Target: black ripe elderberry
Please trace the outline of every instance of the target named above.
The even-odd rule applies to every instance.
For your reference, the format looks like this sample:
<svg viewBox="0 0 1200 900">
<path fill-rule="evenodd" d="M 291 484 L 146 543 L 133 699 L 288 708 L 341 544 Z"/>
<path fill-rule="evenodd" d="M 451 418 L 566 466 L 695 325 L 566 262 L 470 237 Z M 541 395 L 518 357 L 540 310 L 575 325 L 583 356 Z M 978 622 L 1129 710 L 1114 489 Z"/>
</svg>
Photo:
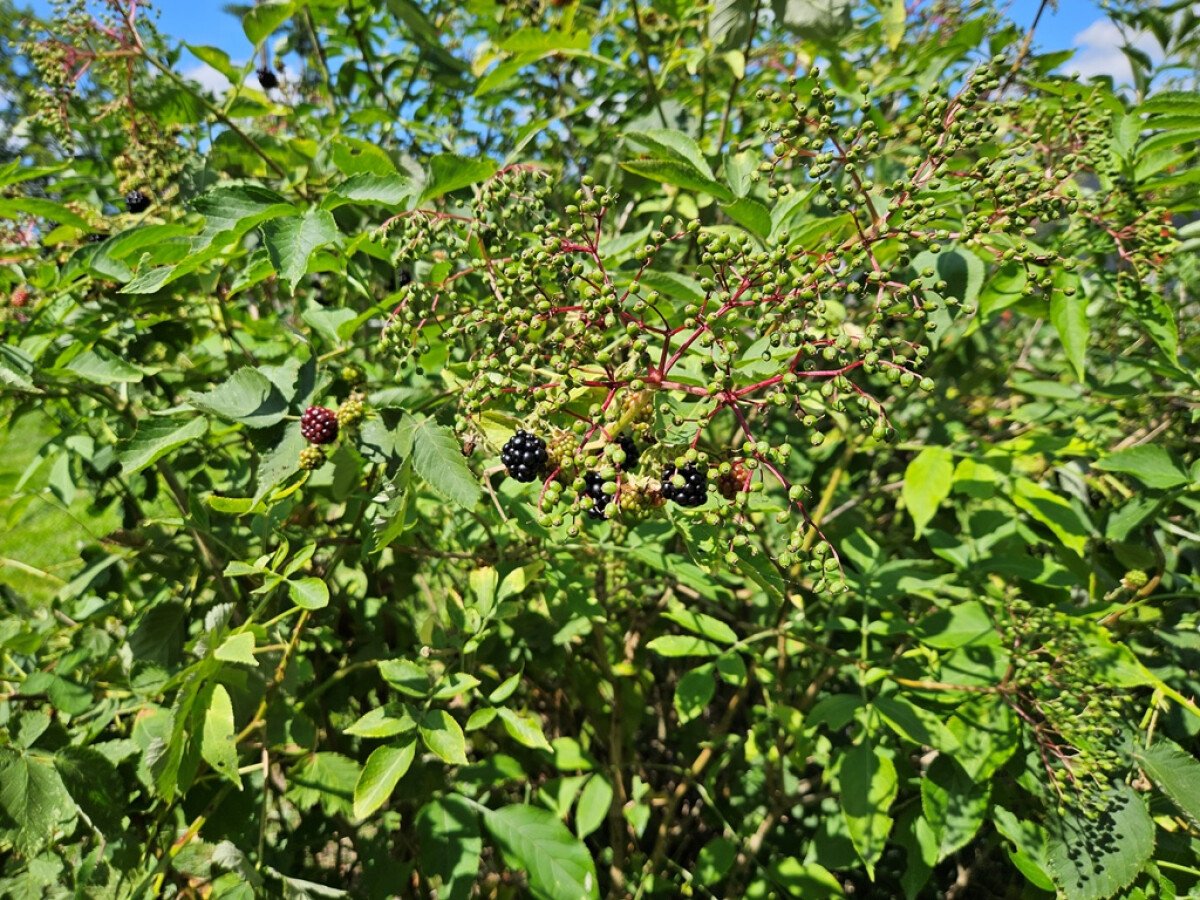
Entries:
<svg viewBox="0 0 1200 900">
<path fill-rule="evenodd" d="M 279 83 L 277 75 L 271 68 L 265 66 L 257 70 L 256 74 L 261 87 L 265 90 L 270 90 L 278 87 Z"/>
<path fill-rule="evenodd" d="M 410 284 L 413 280 L 413 276 L 411 271 L 407 269 L 400 269 L 397 273 L 396 279 L 398 288 L 403 288 Z"/>
<path fill-rule="evenodd" d="M 621 464 L 622 471 L 632 471 L 636 466 L 640 458 L 640 452 L 632 438 L 628 435 L 622 435 L 618 437 L 616 442 L 625 455 L 625 459 Z"/>
<path fill-rule="evenodd" d="M 138 189 L 134 189 L 127 194 L 125 198 L 125 204 L 126 208 L 129 213 L 137 214 L 143 212 L 150 206 L 151 200 L 145 193 Z"/>
<path fill-rule="evenodd" d="M 674 482 L 676 468 L 673 464 L 666 467 L 663 474 L 661 494 L 665 499 L 670 500 L 683 507 L 699 507 L 706 502 L 708 482 L 707 475 L 690 463 L 678 470 L 678 474 L 683 480 L 683 486 L 677 486 Z"/>
<path fill-rule="evenodd" d="M 301 435 L 312 444 L 321 445 L 332 443 L 337 437 L 339 428 L 336 412 L 324 407 L 314 406 L 308 408 L 301 416 Z"/>
<path fill-rule="evenodd" d="M 501 460 L 509 476 L 520 482 L 528 483 L 534 481 L 547 463 L 547 449 L 544 441 L 530 432 L 520 430 L 502 447 Z"/>
<path fill-rule="evenodd" d="M 612 496 L 604 492 L 605 479 L 599 472 L 589 471 L 584 474 L 585 485 L 582 496 L 591 499 L 591 505 L 586 508 L 587 515 L 594 519 L 602 520 L 606 518 L 607 507 L 612 500 Z"/>
</svg>

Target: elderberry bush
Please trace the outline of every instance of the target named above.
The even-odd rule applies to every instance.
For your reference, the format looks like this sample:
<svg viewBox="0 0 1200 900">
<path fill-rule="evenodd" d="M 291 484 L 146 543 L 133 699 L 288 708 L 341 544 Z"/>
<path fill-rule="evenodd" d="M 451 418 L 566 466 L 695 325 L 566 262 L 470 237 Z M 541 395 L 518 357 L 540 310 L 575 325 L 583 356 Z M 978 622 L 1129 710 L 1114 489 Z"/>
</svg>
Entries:
<svg viewBox="0 0 1200 900">
<path fill-rule="evenodd" d="M 1175 898 L 1200 893 L 1199 449 L 1198 28 L 1189 4 L 1106 2 L 1095 28 L 1124 35 L 1127 65 L 1091 77 L 1057 45 L 1053 14 L 985 0 L 617 0 L 240 4 L 204 24 L 213 46 L 171 31 L 190 7 L 135 0 L 51 0 L 51 15 L 0 15 L 0 560 L 0 897 L 836 898 Z"/>
</svg>

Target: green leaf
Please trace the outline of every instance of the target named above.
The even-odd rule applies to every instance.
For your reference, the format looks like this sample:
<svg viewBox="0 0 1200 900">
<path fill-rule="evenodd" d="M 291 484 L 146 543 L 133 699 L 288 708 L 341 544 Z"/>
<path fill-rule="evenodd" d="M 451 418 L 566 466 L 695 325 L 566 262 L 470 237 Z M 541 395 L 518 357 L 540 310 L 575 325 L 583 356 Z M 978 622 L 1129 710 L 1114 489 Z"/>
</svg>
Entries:
<svg viewBox="0 0 1200 900">
<path fill-rule="evenodd" d="M 425 670 L 412 661 L 403 659 L 381 661 L 379 665 L 380 674 L 387 682 L 401 692 L 413 697 L 424 698 L 429 694 L 429 678 Z"/>
<path fill-rule="evenodd" d="M 437 424 L 432 420 L 406 416 L 402 421 L 397 437 L 400 446 L 410 448 L 412 466 L 415 472 L 440 494 L 465 509 L 472 509 L 477 505 L 482 493 L 478 481 L 464 460 L 461 445 L 450 429 Z"/>
<path fill-rule="evenodd" d="M 214 657 L 221 661 L 241 664 L 256 667 L 259 663 L 254 655 L 255 639 L 253 632 L 246 631 L 229 636 L 214 652 Z"/>
<path fill-rule="evenodd" d="M 991 791 L 990 782 L 975 783 L 952 758 L 940 754 L 929 766 L 921 782 L 921 796 L 924 815 L 938 841 L 937 863 L 963 847 L 973 839 L 987 817 Z"/>
<path fill-rule="evenodd" d="M 288 582 L 288 589 L 289 595 L 296 606 L 310 610 L 320 610 L 329 604 L 330 596 L 328 587 L 323 579 L 315 577 L 307 577 Z"/>
<path fill-rule="evenodd" d="M 713 643 L 692 636 L 680 635 L 664 635 L 652 640 L 646 645 L 648 649 L 662 656 L 669 657 L 698 656 L 714 656 L 720 653 L 721 649 Z"/>
<path fill-rule="evenodd" d="M 286 284 L 290 293 L 294 293 L 297 284 L 307 271 L 311 256 L 318 249 L 338 240 L 340 236 L 335 220 L 327 209 L 309 209 L 304 215 L 271 220 L 262 226 L 265 244 L 275 269 Z"/>
<path fill-rule="evenodd" d="M 208 425 L 205 418 L 193 416 L 174 416 L 170 417 L 149 417 L 141 420 L 133 437 L 120 448 L 117 455 L 126 476 L 136 474 L 185 444 L 202 437 L 207 431 Z"/>
<path fill-rule="evenodd" d="M 917 744 L 950 753 L 958 747 L 958 742 L 939 715 L 912 703 L 903 697 L 894 694 L 879 696 L 873 701 L 873 705 L 887 724 L 900 735 Z"/>
<path fill-rule="evenodd" d="M 417 741 L 409 740 L 397 746 L 384 745 L 376 748 L 369 757 L 354 788 L 353 812 L 355 818 L 364 819 L 371 815 L 388 800 L 400 779 L 409 769 L 415 757 Z"/>
<path fill-rule="evenodd" d="M 96 346 L 77 355 L 65 366 L 66 370 L 89 382 L 105 385 L 138 383 L 145 377 L 144 373 L 102 346 Z"/>
<path fill-rule="evenodd" d="M 536 716 L 530 713 L 518 713 L 508 708 L 499 708 L 498 714 L 508 734 L 524 746 L 534 749 L 541 749 L 551 753 L 552 748 L 545 737 L 541 722 Z"/>
<path fill-rule="evenodd" d="M 33 371 L 33 362 L 25 353 L 18 348 L 4 345 L 0 345 L 0 382 L 18 390 L 30 392 L 36 390 L 35 386 L 30 377 Z"/>
<path fill-rule="evenodd" d="M 1196 758 L 1168 739 L 1161 738 L 1147 749 L 1135 749 L 1133 757 L 1146 774 L 1174 804 L 1195 826 L 1200 827 L 1200 764 Z"/>
<path fill-rule="evenodd" d="M 656 158 L 673 159 L 688 165 L 703 177 L 709 180 L 716 180 L 714 175 L 698 144 L 688 136 L 677 130 L 660 128 L 637 131 L 631 131 L 626 134 L 627 139 L 642 145 L 650 150 Z"/>
<path fill-rule="evenodd" d="M 973 600 L 954 605 L 951 609 L 937 611 L 917 623 L 916 633 L 919 640 L 926 645 L 941 649 L 954 649 L 967 646 L 999 645 L 999 636 L 983 604 Z"/>
<path fill-rule="evenodd" d="M 898 778 L 893 762 L 882 751 L 864 742 L 843 754 L 838 776 L 842 812 L 851 840 L 873 881 L 875 864 L 882 854 L 893 824 L 890 809 L 898 793 Z"/>
<path fill-rule="evenodd" d="M 750 231 L 760 238 L 767 238 L 771 231 L 771 216 L 768 208 L 758 201 L 751 198 L 741 197 L 731 203 L 723 204 L 722 209 L 730 218 Z"/>
<path fill-rule="evenodd" d="M 684 674 L 677 683 L 674 698 L 674 705 L 681 724 L 690 721 L 703 713 L 715 694 L 716 683 L 714 677 L 712 664 L 706 664 Z"/>
<path fill-rule="evenodd" d="M 209 763 L 217 773 L 240 788 L 242 784 L 238 769 L 238 757 L 235 739 L 235 725 L 231 698 L 223 684 L 215 684 L 209 691 L 205 707 L 200 749 L 202 758 Z"/>
<path fill-rule="evenodd" d="M 575 833 L 582 840 L 597 830 L 607 818 L 612 802 L 614 794 L 612 787 L 604 776 L 598 773 L 589 778 L 580 795 L 575 812 Z"/>
<path fill-rule="evenodd" d="M 295 13 L 296 7 L 294 0 L 266 0 L 252 6 L 243 17 L 243 28 L 247 38 L 256 47 L 276 30 Z"/>
<path fill-rule="evenodd" d="M 532 895 L 543 900 L 582 900 L 599 897 L 594 861 L 583 843 L 572 835 L 555 815 L 547 810 L 527 805 L 512 805 L 496 810 L 485 810 L 484 815 L 485 826 L 509 863 L 527 873 Z"/>
<path fill-rule="evenodd" d="M 238 422 L 250 428 L 265 428 L 279 423 L 287 413 L 287 402 L 276 386 L 259 370 L 243 367 L 222 383 L 206 393 L 190 393 L 186 399 L 187 403 L 197 409 L 222 418 Z"/>
<path fill-rule="evenodd" d="M 0 218 L 9 219 L 20 219 L 27 216 L 55 222 L 77 228 L 86 233 L 93 230 L 87 220 L 64 205 L 46 199 L 30 197 L 20 197 L 18 198 L 0 198 Z"/>
<path fill-rule="evenodd" d="M 419 730 L 422 738 L 428 748 L 447 763 L 454 765 L 466 765 L 468 761 L 465 751 L 465 736 L 457 721 L 444 710 L 429 710 L 419 721 Z"/>
<path fill-rule="evenodd" d="M 352 176 L 331 191 L 321 204 L 322 208 L 331 210 L 347 204 L 370 205 L 379 205 L 400 210 L 405 209 L 413 194 L 414 187 L 411 179 L 397 175 L 377 175 L 366 173 L 359 173 Z"/>
<path fill-rule="evenodd" d="M 406 712 L 401 719 L 389 716 L 386 707 L 377 707 L 370 710 L 350 726 L 345 729 L 345 734 L 371 738 L 383 738 L 390 737 L 410 731 L 416 728 L 416 723 Z"/>
<path fill-rule="evenodd" d="M 905 0 L 885 0 L 881 24 L 885 42 L 888 48 L 893 51 L 897 50 L 904 38 L 907 15 Z"/>
<path fill-rule="evenodd" d="M 289 770 L 287 778 L 288 790 L 285 796 L 302 811 L 310 810 L 319 803 L 327 816 L 353 815 L 353 793 L 362 769 L 357 762 L 337 753 L 324 751 L 311 754 Z"/>
<path fill-rule="evenodd" d="M 25 855 L 32 855 L 44 847 L 56 834 L 60 828 L 64 829 L 76 818 L 75 805 L 50 757 L 31 755 L 18 755 L 7 750 L 0 750 L 0 807 L 15 824 L 15 831 L 9 832 L 17 850 Z"/>
<path fill-rule="evenodd" d="M 452 154 L 441 154 L 429 160 L 429 177 L 420 196 L 420 202 L 424 203 L 465 187 L 478 183 L 492 176 L 498 168 L 494 162 L 486 158 L 467 158 Z"/>
<path fill-rule="evenodd" d="M 1086 354 L 1090 331 L 1090 326 L 1087 310 L 1087 300 L 1082 289 L 1078 276 L 1056 278 L 1049 302 L 1049 318 L 1057 332 L 1067 357 L 1079 381 L 1084 380 Z M 1073 288 L 1073 293 L 1067 294 L 1065 287 Z"/>
<path fill-rule="evenodd" d="M 727 187 L 697 171 L 691 164 L 674 159 L 640 159 L 620 162 L 621 168 L 636 175 L 655 181 L 710 195 L 724 203 L 732 203 L 737 199 Z"/>
<path fill-rule="evenodd" d="M 708 37 L 714 45 L 723 48 L 744 45 L 750 36 L 755 9 L 757 5 L 756 0 L 717 0 L 713 5 L 708 25 Z"/>
<path fill-rule="evenodd" d="M 935 514 L 938 507 L 950 494 L 954 469 L 954 459 L 949 451 L 940 447 L 925 447 L 908 465 L 905 471 L 902 495 L 907 509 L 914 523 L 916 536 L 920 537 L 925 527 Z"/>
<path fill-rule="evenodd" d="M 451 794 L 431 801 L 421 808 L 415 819 L 416 831 L 421 847 L 421 875 L 431 879 L 440 879 L 439 900 L 469 900 L 478 873 L 482 848 L 482 840 L 478 815 L 464 798 Z"/>
<path fill-rule="evenodd" d="M 1050 530 L 1064 546 L 1081 556 L 1084 554 L 1091 529 L 1074 506 L 1061 496 L 1028 479 L 1018 478 L 1015 482 L 1011 496 L 1014 504 Z"/>
<path fill-rule="evenodd" d="M 720 620 L 706 614 L 695 611 L 674 600 L 662 617 L 669 619 L 687 630 L 718 643 L 727 644 L 736 643 L 738 637 L 731 627 Z"/>
<path fill-rule="evenodd" d="M 1105 900 L 1132 882 L 1153 854 L 1155 839 L 1155 826 L 1141 797 L 1126 785 L 1121 784 L 1096 803 L 1106 810 L 1107 827 L 1099 835 L 1095 823 L 1071 811 L 1053 820 L 1048 862 L 1051 875 L 1063 896 L 1076 900 Z"/>
<path fill-rule="evenodd" d="M 1156 445 L 1141 445 L 1124 449 L 1111 454 L 1093 465 L 1097 469 L 1131 475 L 1141 481 L 1148 487 L 1156 489 L 1170 489 L 1187 485 L 1191 479 L 1163 447 Z"/>
</svg>

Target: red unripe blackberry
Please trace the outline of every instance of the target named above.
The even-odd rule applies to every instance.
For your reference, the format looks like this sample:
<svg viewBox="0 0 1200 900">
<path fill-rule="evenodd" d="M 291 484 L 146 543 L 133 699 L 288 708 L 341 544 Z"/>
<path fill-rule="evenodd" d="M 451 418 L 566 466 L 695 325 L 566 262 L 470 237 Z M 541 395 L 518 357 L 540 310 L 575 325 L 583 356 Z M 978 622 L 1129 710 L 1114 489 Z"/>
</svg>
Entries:
<svg viewBox="0 0 1200 900">
<path fill-rule="evenodd" d="M 606 482 L 602 475 L 595 471 L 589 471 L 584 474 L 585 486 L 581 496 L 592 500 L 591 505 L 586 508 L 586 514 L 592 518 L 602 520 L 606 518 L 607 507 L 612 502 L 612 496 L 606 493 L 603 489 Z"/>
<path fill-rule="evenodd" d="M 256 74 L 261 87 L 265 90 L 270 90 L 278 87 L 279 83 L 277 75 L 271 68 L 265 66 L 257 70 Z"/>
<path fill-rule="evenodd" d="M 526 483 L 534 481 L 544 468 L 548 457 L 546 445 L 542 439 L 524 430 L 520 430 L 503 446 L 500 456 L 508 475 L 518 481 Z"/>
<path fill-rule="evenodd" d="M 134 189 L 127 194 L 125 198 L 125 205 L 128 212 L 135 214 L 143 212 L 151 205 L 151 198 L 138 189 Z"/>
<path fill-rule="evenodd" d="M 672 482 L 677 470 L 674 465 L 668 465 L 663 472 L 661 493 L 664 498 L 684 507 L 698 507 L 706 503 L 708 482 L 706 473 L 701 471 L 693 464 L 689 463 L 677 472 L 685 484 L 677 486 Z"/>
<path fill-rule="evenodd" d="M 337 437 L 339 428 L 336 414 L 331 410 L 324 407 L 314 406 L 309 408 L 301 415 L 300 426 L 302 436 L 312 444 L 321 445 L 332 443 Z"/>
<path fill-rule="evenodd" d="M 18 287 L 12 291 L 10 298 L 10 305 L 16 308 L 22 308 L 27 305 L 29 298 L 29 291 L 23 287 Z"/>
</svg>

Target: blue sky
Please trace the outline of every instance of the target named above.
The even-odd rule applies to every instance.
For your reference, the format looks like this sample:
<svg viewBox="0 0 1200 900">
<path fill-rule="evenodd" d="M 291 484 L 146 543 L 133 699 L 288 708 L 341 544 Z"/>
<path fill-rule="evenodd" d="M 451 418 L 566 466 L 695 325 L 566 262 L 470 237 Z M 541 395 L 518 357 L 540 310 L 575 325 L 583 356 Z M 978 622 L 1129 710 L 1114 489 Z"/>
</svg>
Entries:
<svg viewBox="0 0 1200 900">
<path fill-rule="evenodd" d="M 1115 28 L 1107 21 L 1096 0 L 1060 0 L 1057 11 L 1047 8 L 1039 25 L 1036 42 L 1044 50 L 1077 48 L 1078 54 L 1074 66 L 1085 76 L 1104 73 L 1118 75 L 1128 69 L 1116 48 L 1119 38 Z M 169 36 L 196 44 L 217 46 L 229 53 L 235 61 L 245 60 L 251 50 L 237 19 L 221 11 L 225 0 L 159 0 L 157 6 L 161 30 Z M 1010 16 L 1023 27 L 1033 20 L 1041 0 L 1011 0 Z M 50 0 L 19 0 L 18 5 L 30 4 L 36 13 L 49 15 Z M 187 54 L 181 67 L 185 70 L 201 68 L 199 62 Z M 188 72 L 200 76 L 204 73 Z"/>
</svg>

